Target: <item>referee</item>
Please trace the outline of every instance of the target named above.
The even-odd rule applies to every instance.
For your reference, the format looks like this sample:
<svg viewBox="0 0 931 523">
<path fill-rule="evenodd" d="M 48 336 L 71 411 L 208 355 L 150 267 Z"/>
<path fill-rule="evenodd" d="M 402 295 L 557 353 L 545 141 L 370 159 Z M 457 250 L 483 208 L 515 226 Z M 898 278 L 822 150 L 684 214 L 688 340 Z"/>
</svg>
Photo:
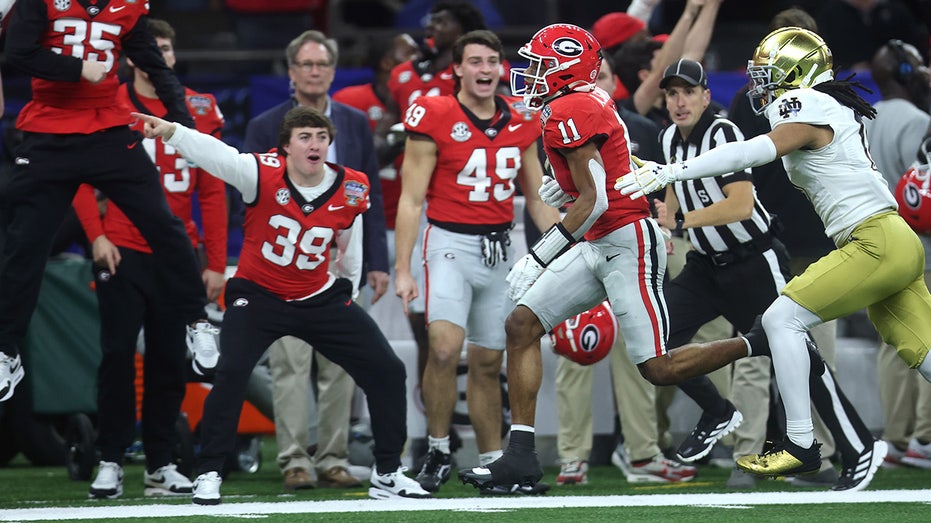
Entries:
<svg viewBox="0 0 931 523">
<path fill-rule="evenodd" d="M 771 217 L 757 198 L 749 171 L 738 171 L 724 176 L 675 182 L 667 187 L 664 202 L 658 202 L 660 224 L 677 233 L 688 230 L 692 250 L 687 253 L 684 268 L 664 289 L 671 322 L 667 347 L 677 347 L 686 344 L 702 325 L 722 315 L 741 332 L 748 332 L 759 315 L 775 300 L 788 278 L 788 256 L 784 246 L 773 237 Z M 660 140 L 667 163 L 680 162 L 698 155 L 724 143 L 743 140 L 743 135 L 735 124 L 724 118 L 716 117 L 709 108 L 710 94 L 702 65 L 695 61 L 683 59 L 668 66 L 659 85 L 664 91 L 666 106 L 673 124 L 661 133 Z M 812 400 L 838 443 L 845 469 L 856 466 L 861 449 L 872 447 L 872 435 L 835 384 L 825 366 L 812 364 Z M 766 430 L 765 405 L 746 403 L 741 408 L 750 418 L 743 430 Z M 842 478 L 834 489 L 859 489 L 866 485 L 850 485 L 852 477 Z M 707 424 L 724 423 L 728 421 L 726 411 L 720 418 Z M 710 412 L 706 407 L 701 426 Z M 855 429 L 845 433 L 842 425 Z M 739 380 L 740 366 L 734 380 Z"/>
</svg>

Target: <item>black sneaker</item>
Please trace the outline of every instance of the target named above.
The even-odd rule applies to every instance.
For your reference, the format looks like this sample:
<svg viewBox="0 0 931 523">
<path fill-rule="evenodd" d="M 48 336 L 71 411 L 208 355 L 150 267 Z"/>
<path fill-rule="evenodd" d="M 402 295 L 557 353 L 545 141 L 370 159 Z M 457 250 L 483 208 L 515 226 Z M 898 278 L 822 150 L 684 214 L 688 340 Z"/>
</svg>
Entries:
<svg viewBox="0 0 931 523">
<path fill-rule="evenodd" d="M 429 450 L 426 456 L 422 467 L 415 479 L 423 489 L 429 492 L 434 493 L 438 492 L 442 484 L 448 481 L 451 473 L 451 454 L 442 453 L 439 449 L 434 448 Z"/>
<path fill-rule="evenodd" d="M 502 457 L 485 467 L 478 467 L 460 470 L 458 475 L 463 484 L 470 484 L 481 490 L 501 487 L 511 491 L 515 485 L 532 487 L 538 483 L 543 475 L 542 467 L 535 452 L 510 453 L 508 449 Z"/>
<path fill-rule="evenodd" d="M 717 441 L 737 428 L 742 423 L 743 417 L 730 401 L 727 402 L 728 409 L 722 417 L 714 417 L 705 412 L 694 429 L 679 447 L 676 453 L 677 458 L 685 462 L 692 462 L 700 459 L 708 454 L 712 449 Z"/>
<path fill-rule="evenodd" d="M 888 446 L 886 442 L 882 440 L 875 440 L 870 448 L 865 449 L 860 455 L 857 463 L 849 467 L 844 467 L 841 475 L 837 482 L 831 489 L 834 491 L 857 491 L 865 489 L 869 484 L 876 471 L 883 462 L 888 450 Z"/>
<path fill-rule="evenodd" d="M 532 485 L 521 485 L 515 484 L 510 487 L 498 486 L 480 489 L 480 495 L 491 496 L 505 496 L 538 495 L 542 495 L 551 489 L 549 483 L 539 482 Z"/>
<path fill-rule="evenodd" d="M 810 448 L 801 448 L 786 437 L 784 441 L 778 443 L 762 454 L 744 456 L 737 460 L 737 467 L 745 472 L 765 477 L 788 476 L 803 474 L 817 474 L 821 467 L 820 444 L 816 440 Z"/>
</svg>

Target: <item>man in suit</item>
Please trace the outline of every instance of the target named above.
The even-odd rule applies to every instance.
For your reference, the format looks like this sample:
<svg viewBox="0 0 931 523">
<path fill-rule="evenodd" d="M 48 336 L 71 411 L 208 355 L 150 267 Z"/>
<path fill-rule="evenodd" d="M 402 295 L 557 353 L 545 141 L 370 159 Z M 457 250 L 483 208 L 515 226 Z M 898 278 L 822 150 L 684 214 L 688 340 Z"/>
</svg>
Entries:
<svg viewBox="0 0 931 523">
<path fill-rule="evenodd" d="M 278 447 L 278 462 L 284 474 L 284 486 L 287 491 L 316 486 L 347 488 L 362 484 L 348 472 L 348 431 L 354 383 L 343 370 L 296 338 L 286 337 L 275 342 L 268 351 L 273 383 L 273 399 Z M 248 151 L 266 151 L 278 144 L 278 130 L 285 113 L 296 106 L 314 107 L 331 119 L 338 134 L 328 148 L 328 159 L 365 173 L 371 185 L 371 207 L 363 214 L 363 270 L 373 291 L 372 303 L 383 295 L 388 286 L 386 232 L 378 167 L 370 126 L 364 113 L 330 99 L 328 92 L 334 78 L 338 55 L 336 42 L 318 31 L 309 30 L 296 37 L 285 49 L 293 94 L 291 98 L 253 118 L 247 126 L 244 149 Z M 318 445 L 314 461 L 318 481 L 313 478 L 307 446 L 310 440 L 308 406 L 310 369 L 314 359 L 317 365 Z"/>
</svg>

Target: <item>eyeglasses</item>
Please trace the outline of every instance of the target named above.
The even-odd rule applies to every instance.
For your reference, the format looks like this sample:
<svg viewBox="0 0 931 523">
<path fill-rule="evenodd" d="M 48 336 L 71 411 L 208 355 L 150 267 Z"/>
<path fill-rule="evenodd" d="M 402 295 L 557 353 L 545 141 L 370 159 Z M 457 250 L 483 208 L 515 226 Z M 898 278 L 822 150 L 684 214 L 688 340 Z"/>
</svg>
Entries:
<svg viewBox="0 0 931 523">
<path fill-rule="evenodd" d="M 334 64 L 328 61 L 306 61 L 292 64 L 292 66 L 300 69 L 304 72 L 310 72 L 315 68 L 323 70 L 331 68 Z"/>
</svg>

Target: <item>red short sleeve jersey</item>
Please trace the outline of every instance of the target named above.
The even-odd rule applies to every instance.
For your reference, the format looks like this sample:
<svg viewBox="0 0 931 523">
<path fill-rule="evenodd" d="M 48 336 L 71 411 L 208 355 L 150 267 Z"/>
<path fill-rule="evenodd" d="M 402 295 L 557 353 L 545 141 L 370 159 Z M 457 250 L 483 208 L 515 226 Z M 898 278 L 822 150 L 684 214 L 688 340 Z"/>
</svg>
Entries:
<svg viewBox="0 0 931 523">
<path fill-rule="evenodd" d="M 356 218 L 368 209 L 370 188 L 368 179 L 364 173 L 333 164 L 327 164 L 338 171 L 332 187 L 313 201 L 305 201 L 286 176 L 285 159 L 273 153 L 255 155 L 259 166 L 257 199 L 253 204 L 247 206 L 244 228 L 244 241 L 236 276 L 247 279 L 265 288 L 283 300 L 301 299 L 317 292 L 330 280 L 328 272 L 332 248 L 338 231 L 350 228 Z"/>
<path fill-rule="evenodd" d="M 148 14 L 149 5 L 148 1 L 126 2 L 109 2 L 92 17 L 84 5 L 77 1 L 63 2 L 46 2 L 48 23 L 40 43 L 42 47 L 63 55 L 75 57 L 82 60 L 96 60 L 108 65 L 108 73 L 102 82 L 95 85 L 83 80 L 76 82 L 53 81 L 34 77 L 32 81 L 33 98 L 18 115 L 17 127 L 25 131 L 48 133 L 89 133 L 102 129 L 130 123 L 133 119 L 114 102 L 119 84 L 117 76 L 118 62 L 122 49 L 122 39 L 136 24 L 140 17 Z"/>
<path fill-rule="evenodd" d="M 585 234 L 587 240 L 597 239 L 622 226 L 650 215 L 648 201 L 642 197 L 633 200 L 613 189 L 616 179 L 630 172 L 630 158 L 629 141 L 626 127 L 609 95 L 599 88 L 589 93 L 571 93 L 557 98 L 544 107 L 540 115 L 543 131 L 544 148 L 561 188 L 570 195 L 578 196 L 578 191 L 573 182 L 567 160 L 558 150 L 577 148 L 590 142 L 597 144 L 607 174 L 605 184 L 609 204 L 608 208 Z"/>
<path fill-rule="evenodd" d="M 192 199 L 196 191 L 202 212 L 202 220 L 206 234 L 203 240 L 207 252 L 208 268 L 217 272 L 223 272 L 226 266 L 227 220 L 225 185 L 223 181 L 188 163 L 174 148 L 160 140 L 145 138 L 142 144 L 157 167 L 168 203 L 174 215 L 181 219 L 195 248 L 203 242 L 192 214 Z M 143 252 L 152 252 L 145 239 L 132 223 L 113 202 L 108 202 L 104 223 L 105 234 L 114 244 Z M 198 130 L 219 138 L 223 127 L 223 117 L 213 96 L 185 89 L 185 97 L 188 108 L 194 119 Z M 130 84 L 124 84 L 119 88 L 117 100 L 124 112 L 137 111 L 163 117 L 167 111 L 159 99 L 142 97 L 135 93 L 130 93 Z M 137 119 L 131 126 L 142 133 L 143 122 Z"/>
<path fill-rule="evenodd" d="M 534 144 L 540 134 L 533 114 L 522 110 L 524 104 L 519 98 L 496 96 L 497 114 L 489 123 L 478 119 L 453 96 L 419 98 L 408 110 L 405 119 L 405 127 L 408 132 L 427 136 L 436 144 L 438 152 L 437 162 L 427 192 L 427 217 L 434 221 L 463 224 L 488 225 L 511 223 L 513 219 L 513 196 L 515 192 L 515 179 L 520 168 L 523 151 Z"/>
<path fill-rule="evenodd" d="M 399 109 L 403 113 L 415 99 L 421 96 L 440 96 L 453 94 L 455 85 L 452 64 L 435 75 L 417 69 L 416 62 L 408 61 L 395 66 L 392 70 L 388 85 L 389 90 Z"/>
</svg>

